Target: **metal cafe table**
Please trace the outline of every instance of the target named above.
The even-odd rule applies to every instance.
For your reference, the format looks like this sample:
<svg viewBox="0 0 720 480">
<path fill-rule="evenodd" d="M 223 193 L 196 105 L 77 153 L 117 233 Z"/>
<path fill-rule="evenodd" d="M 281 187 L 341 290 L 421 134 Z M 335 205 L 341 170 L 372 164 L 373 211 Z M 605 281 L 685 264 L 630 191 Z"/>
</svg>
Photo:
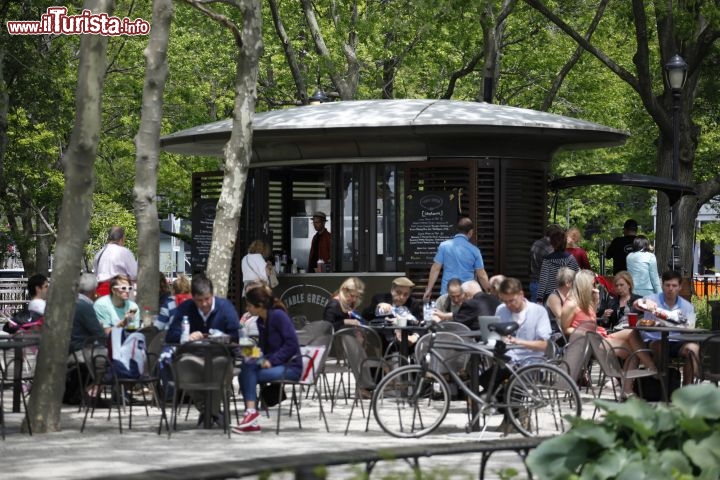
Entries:
<svg viewBox="0 0 720 480">
<path fill-rule="evenodd" d="M 412 333 L 419 333 L 421 336 L 427 332 L 427 326 L 415 325 L 398 326 L 387 322 L 383 317 L 382 322 L 378 322 L 375 320 L 371 321 L 368 325 L 379 333 L 394 335 L 395 331 L 400 331 L 399 353 L 404 358 L 409 358 L 409 335 Z"/>
<path fill-rule="evenodd" d="M 24 355 L 24 349 L 29 347 L 38 346 L 40 340 L 38 335 L 18 335 L 14 336 L 0 336 L 0 348 L 3 352 L 3 360 L 8 359 L 8 351 L 14 351 L 14 355 L 12 360 L 13 370 L 13 392 L 12 413 L 18 413 L 21 411 L 23 367 Z M 5 370 L 9 367 L 9 363 L 3 361 Z"/>
<path fill-rule="evenodd" d="M 661 332 L 660 357 L 658 367 L 664 387 L 663 390 L 664 400 L 667 404 L 669 400 L 669 395 L 668 390 L 669 386 L 668 377 L 668 370 L 670 362 L 669 355 L 669 342 L 671 333 L 679 335 L 673 335 L 673 339 L 686 342 L 693 341 L 684 334 L 706 334 L 711 333 L 706 329 L 683 327 L 682 325 L 648 326 L 636 325 L 634 329 L 647 332 Z"/>
</svg>

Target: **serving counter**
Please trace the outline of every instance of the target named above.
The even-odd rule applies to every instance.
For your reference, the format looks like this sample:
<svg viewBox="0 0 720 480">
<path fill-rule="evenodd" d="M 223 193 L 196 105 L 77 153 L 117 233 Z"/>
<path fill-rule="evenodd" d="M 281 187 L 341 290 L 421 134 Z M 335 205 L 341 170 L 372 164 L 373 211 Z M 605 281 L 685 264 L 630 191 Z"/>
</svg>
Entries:
<svg viewBox="0 0 720 480">
<path fill-rule="evenodd" d="M 365 284 L 365 293 L 359 311 L 368 305 L 373 295 L 390 291 L 392 280 L 401 276 L 405 276 L 405 272 L 335 272 L 329 273 L 278 274 L 279 285 L 273 289 L 275 294 L 284 302 L 288 309 L 290 315 L 297 326 L 301 326 L 308 322 L 323 319 L 324 308 L 345 279 L 353 276 L 362 280 Z"/>
</svg>

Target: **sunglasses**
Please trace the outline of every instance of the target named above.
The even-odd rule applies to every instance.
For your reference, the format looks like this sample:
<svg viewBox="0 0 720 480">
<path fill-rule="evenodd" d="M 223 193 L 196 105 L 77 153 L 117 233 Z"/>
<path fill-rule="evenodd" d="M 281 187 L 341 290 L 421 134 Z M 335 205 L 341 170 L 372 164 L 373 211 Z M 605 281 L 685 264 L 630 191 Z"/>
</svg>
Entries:
<svg viewBox="0 0 720 480">
<path fill-rule="evenodd" d="M 132 286 L 114 286 L 113 288 L 118 291 L 125 292 L 130 292 L 134 289 L 133 288 Z"/>
</svg>

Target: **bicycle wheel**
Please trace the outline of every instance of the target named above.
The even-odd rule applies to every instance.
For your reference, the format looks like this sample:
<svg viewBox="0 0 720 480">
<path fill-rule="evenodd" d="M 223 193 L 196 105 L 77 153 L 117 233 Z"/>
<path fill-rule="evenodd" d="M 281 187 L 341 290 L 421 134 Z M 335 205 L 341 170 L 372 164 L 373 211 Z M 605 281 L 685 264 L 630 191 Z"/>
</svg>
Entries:
<svg viewBox="0 0 720 480">
<path fill-rule="evenodd" d="M 535 364 L 523 367 L 514 372 L 509 381 L 506 393 L 506 416 L 516 429 L 526 436 L 536 436 L 553 435 L 564 432 L 570 428 L 570 423 L 563 416 L 570 415 L 580 416 L 582 407 L 579 391 L 573 380 L 562 370 L 552 365 L 544 364 Z"/>
<path fill-rule="evenodd" d="M 431 432 L 440 425 L 447 413 L 450 405 L 450 393 L 447 383 L 442 376 L 430 370 L 424 370 L 420 365 L 408 365 L 393 371 L 381 381 L 375 390 L 373 398 L 373 412 L 376 420 L 383 430 L 393 436 L 403 438 L 418 438 Z"/>
</svg>

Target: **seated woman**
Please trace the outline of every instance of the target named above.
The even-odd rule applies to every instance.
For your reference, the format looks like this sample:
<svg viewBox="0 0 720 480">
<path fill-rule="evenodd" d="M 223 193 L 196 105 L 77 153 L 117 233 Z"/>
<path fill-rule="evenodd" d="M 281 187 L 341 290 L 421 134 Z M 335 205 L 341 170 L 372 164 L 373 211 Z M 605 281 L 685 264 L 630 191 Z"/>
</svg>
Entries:
<svg viewBox="0 0 720 480">
<path fill-rule="evenodd" d="M 563 267 L 558 270 L 557 277 L 557 287 L 549 295 L 545 303 L 548 313 L 553 331 L 560 331 L 560 321 L 562 310 L 569 296 L 575 278 L 576 272 L 570 268 Z"/>
<path fill-rule="evenodd" d="M 324 312 L 324 319 L 333 325 L 334 331 L 338 331 L 347 327 L 360 325 L 362 318 L 356 310 L 362 299 L 365 286 L 363 281 L 355 277 L 350 277 L 343 282 L 338 290 L 328 302 L 325 307 Z"/>
<path fill-rule="evenodd" d="M 186 275 L 181 274 L 172 282 L 172 291 L 173 295 L 167 297 L 160 304 L 160 310 L 154 324 L 157 329 L 161 330 L 168 329 L 173 320 L 178 306 L 191 297 L 191 286 L 190 281 Z"/>
<path fill-rule="evenodd" d="M 635 352 L 645 348 L 638 331 L 630 329 L 620 330 L 609 335 L 603 327 L 597 326 L 596 307 L 599 300 L 599 294 L 594 284 L 595 280 L 593 272 L 586 270 L 582 270 L 576 274 L 571 293 L 562 310 L 561 323 L 564 333 L 568 336 L 576 330 L 583 330 L 594 331 L 606 339 L 612 347 L 623 347 L 616 351 L 618 356 L 622 358 L 628 358 L 628 352 Z M 648 353 L 644 351 L 633 357 L 633 362 L 640 361 L 647 369 L 656 370 L 656 366 Z M 628 380 L 623 387 L 623 399 L 633 395 L 632 380 Z M 630 366 L 635 369 L 635 364 Z"/>
<path fill-rule="evenodd" d="M 612 328 L 619 324 L 622 318 L 629 313 L 640 313 L 633 306 L 634 302 L 642 297 L 633 293 L 633 278 L 628 271 L 621 271 L 615 274 L 613 281 L 615 296 L 610 296 L 603 306 L 602 304 L 598 313 L 598 324 L 606 328 Z"/>
<path fill-rule="evenodd" d="M 246 303 L 249 314 L 258 316 L 259 344 L 262 351 L 261 357 L 252 363 L 245 362 L 242 366 L 238 378 L 245 405 L 245 413 L 240 423 L 231 430 L 236 433 L 260 432 L 261 428 L 258 421 L 260 415 L 257 409 L 257 385 L 281 379 L 298 380 L 302 372 L 302 360 L 296 331 L 283 303 L 272 295 L 272 291 L 268 286 L 264 285 L 246 291 Z"/>
</svg>

